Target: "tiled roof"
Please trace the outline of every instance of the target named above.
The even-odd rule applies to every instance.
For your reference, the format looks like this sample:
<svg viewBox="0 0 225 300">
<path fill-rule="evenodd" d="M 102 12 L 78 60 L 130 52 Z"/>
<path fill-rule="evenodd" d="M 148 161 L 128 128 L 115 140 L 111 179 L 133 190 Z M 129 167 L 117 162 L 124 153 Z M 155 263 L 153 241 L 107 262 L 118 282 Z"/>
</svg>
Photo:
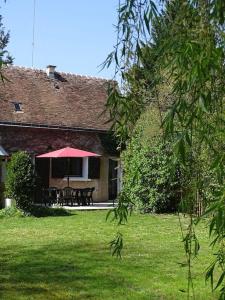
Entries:
<svg viewBox="0 0 225 300">
<path fill-rule="evenodd" d="M 108 130 L 110 125 L 106 123 L 108 116 L 102 113 L 104 110 L 107 97 L 107 92 L 109 81 L 101 78 L 89 77 L 65 73 L 55 73 L 55 79 L 50 79 L 44 70 L 16 67 L 10 67 L 4 70 L 4 74 L 8 79 L 5 83 L 1 83 L 0 94 L 1 109 L 0 110 L 0 123 L 24 124 L 45 125 L 50 127 L 53 126 L 98 130 Z M 22 111 L 15 112 L 15 103 L 21 103 Z"/>
</svg>

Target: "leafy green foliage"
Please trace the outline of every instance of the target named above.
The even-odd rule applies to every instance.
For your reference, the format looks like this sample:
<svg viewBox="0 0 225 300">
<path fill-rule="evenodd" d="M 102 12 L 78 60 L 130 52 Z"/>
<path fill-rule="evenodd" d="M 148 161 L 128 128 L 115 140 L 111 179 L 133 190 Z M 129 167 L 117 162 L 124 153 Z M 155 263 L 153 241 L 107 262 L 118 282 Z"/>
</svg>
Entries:
<svg viewBox="0 0 225 300">
<path fill-rule="evenodd" d="M 8 31 L 5 34 L 5 27 L 4 29 L 2 21 L 2 17 L 0 14 L 0 62 L 4 64 L 5 65 L 12 64 L 13 60 L 9 53 L 6 49 L 7 45 L 8 45 L 10 36 Z"/>
<path fill-rule="evenodd" d="M 115 256 L 122 258 L 121 257 L 121 253 L 123 246 L 123 235 L 119 232 L 118 232 L 115 238 L 115 239 L 110 242 L 110 248 L 112 251 L 112 255 Z"/>
<path fill-rule="evenodd" d="M 29 154 L 23 151 L 21 151 L 13 154 L 10 161 L 7 166 L 7 175 L 5 187 L 6 188 L 5 193 L 6 197 L 11 198 L 16 201 L 17 207 L 25 211 L 29 210 L 29 208 L 32 202 L 34 194 L 35 182 L 34 168 L 31 157 L 30 158 Z"/>
<path fill-rule="evenodd" d="M 175 140 L 173 151 L 175 159 L 180 161 L 188 178 L 183 199 L 184 205 L 189 208 L 190 216 L 190 228 L 183 239 L 189 267 L 188 274 L 189 289 L 191 285 L 190 271 L 192 251 L 188 246 L 194 236 L 194 220 L 193 209 L 195 205 L 201 202 L 200 198 L 207 196 L 211 200 L 206 202 L 209 219 L 209 232 L 213 241 L 211 245 L 215 247 L 216 262 L 210 274 L 220 270 L 221 275 L 215 286 L 221 290 L 221 299 L 225 298 L 224 270 L 225 266 L 223 257 L 225 252 L 224 246 L 225 228 L 224 217 L 225 205 L 225 195 L 224 191 L 225 179 L 224 167 L 225 163 L 224 150 L 225 126 L 224 106 L 225 92 L 224 86 L 225 74 L 224 64 L 225 50 L 225 38 L 224 34 L 225 18 L 224 1 L 220 0 L 203 1 L 205 0 L 185 0 L 159 1 L 162 5 L 157 12 L 156 7 L 157 1 L 149 1 L 127 0 L 119 6 L 118 39 L 114 54 L 118 72 L 122 73 L 123 84 L 121 89 L 126 91 L 126 74 L 132 66 L 148 69 L 150 68 L 143 65 L 143 57 L 144 53 L 141 49 L 147 46 L 154 52 L 155 61 L 154 66 L 154 74 L 159 74 L 159 80 L 153 80 L 153 86 L 149 85 L 151 92 L 160 90 L 160 84 L 170 82 L 170 87 L 167 96 L 172 98 L 173 100 L 163 122 L 164 139 Z M 119 126 L 118 119 L 115 119 L 117 132 L 126 137 L 127 126 Z M 137 111 L 132 115 L 132 110 L 126 110 L 127 120 L 132 120 L 133 115 L 138 120 Z M 120 115 L 123 115 L 123 108 L 118 101 L 114 109 L 121 108 Z M 113 110 L 113 115 L 117 114 Z M 211 186 L 210 190 L 206 187 Z"/>
<path fill-rule="evenodd" d="M 0 14 L 0 79 L 3 81 L 8 79 L 4 77 L 3 70 L 2 70 L 4 67 L 9 65 L 13 63 L 13 59 L 12 57 L 7 50 L 6 51 L 8 45 L 10 36 L 9 32 L 5 32 L 5 29 L 2 22 L 3 17 Z"/>
<path fill-rule="evenodd" d="M 180 198 L 179 174 L 178 167 L 173 166 L 171 161 L 173 158 L 171 151 L 171 147 L 169 143 L 164 141 L 159 131 L 157 136 L 146 135 L 143 126 L 143 122 L 139 122 L 134 134 L 126 150 L 122 154 L 122 162 L 124 171 L 122 195 L 128 198 L 130 202 L 143 212 L 154 212 L 156 213 L 171 212 L 177 211 Z M 152 112 L 144 115 L 144 124 L 148 123 L 147 115 L 152 117 L 153 113 Z"/>
<path fill-rule="evenodd" d="M 0 208 L 3 208 L 4 202 L 4 192 L 5 188 L 4 183 L 1 183 L 0 186 Z"/>
<path fill-rule="evenodd" d="M 12 207 L 5 208 L 0 210 L 0 218 L 18 217 L 23 217 L 25 216 L 23 212 L 15 207 L 16 206 L 12 206 Z"/>
<path fill-rule="evenodd" d="M 119 148 L 119 143 L 113 133 L 114 132 L 106 132 L 108 133 L 103 133 L 99 134 L 100 139 L 103 147 L 109 155 L 119 155 L 118 146 Z"/>
</svg>

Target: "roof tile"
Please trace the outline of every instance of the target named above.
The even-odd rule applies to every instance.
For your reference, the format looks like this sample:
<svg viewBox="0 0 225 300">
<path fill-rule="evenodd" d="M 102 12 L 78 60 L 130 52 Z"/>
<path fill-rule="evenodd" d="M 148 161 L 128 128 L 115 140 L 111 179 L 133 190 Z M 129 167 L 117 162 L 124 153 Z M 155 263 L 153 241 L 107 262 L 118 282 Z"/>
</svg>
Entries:
<svg viewBox="0 0 225 300">
<path fill-rule="evenodd" d="M 16 67 L 12 66 L 4 70 L 4 74 L 8 80 L 2 86 L 0 90 L 0 99 L 1 103 L 0 118 L 0 122 L 28 123 L 45 125 L 50 126 L 54 126 L 77 127 L 87 129 L 108 130 L 110 126 L 107 122 L 108 116 L 106 113 L 102 114 L 104 110 L 107 97 L 107 91 L 110 81 L 105 79 L 77 75 L 60 72 L 56 72 L 55 79 L 50 79 L 44 70 Z M 15 112 L 13 102 L 17 102 L 22 103 L 22 108 L 23 112 Z"/>
</svg>

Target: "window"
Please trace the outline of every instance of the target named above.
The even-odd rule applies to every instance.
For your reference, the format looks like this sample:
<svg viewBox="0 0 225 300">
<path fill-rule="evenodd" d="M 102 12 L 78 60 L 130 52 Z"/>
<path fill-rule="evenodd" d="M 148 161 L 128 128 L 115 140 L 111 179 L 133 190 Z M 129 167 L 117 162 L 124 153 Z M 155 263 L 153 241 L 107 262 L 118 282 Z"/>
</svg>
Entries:
<svg viewBox="0 0 225 300">
<path fill-rule="evenodd" d="M 82 177 L 83 173 L 83 162 L 82 158 L 53 158 L 52 161 L 52 178 L 63 178 L 69 175 L 69 176 L 78 177 Z"/>
<path fill-rule="evenodd" d="M 64 178 L 64 177 L 66 173 L 67 162 L 66 161 L 64 158 L 55 158 L 57 159 L 52 159 L 52 178 Z"/>
<path fill-rule="evenodd" d="M 22 112 L 22 103 L 18 102 L 12 102 L 14 106 L 15 112 Z"/>
<path fill-rule="evenodd" d="M 68 175 L 74 176 L 77 177 L 82 177 L 82 165 L 83 163 L 82 158 L 70 158 L 70 173 Z"/>
</svg>

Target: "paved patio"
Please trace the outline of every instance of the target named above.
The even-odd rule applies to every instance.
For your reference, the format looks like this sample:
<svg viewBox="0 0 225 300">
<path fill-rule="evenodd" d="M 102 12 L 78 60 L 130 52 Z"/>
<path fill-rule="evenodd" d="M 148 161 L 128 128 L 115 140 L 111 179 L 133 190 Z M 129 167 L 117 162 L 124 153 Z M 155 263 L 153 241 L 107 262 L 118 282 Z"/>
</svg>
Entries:
<svg viewBox="0 0 225 300">
<path fill-rule="evenodd" d="M 92 207 L 92 205 L 88 206 L 57 206 L 59 205 L 52 206 L 56 208 L 60 207 L 68 210 L 107 210 L 115 208 L 116 204 L 115 202 L 115 206 L 113 206 L 113 202 L 102 202 L 100 203 L 94 203 Z"/>
</svg>

